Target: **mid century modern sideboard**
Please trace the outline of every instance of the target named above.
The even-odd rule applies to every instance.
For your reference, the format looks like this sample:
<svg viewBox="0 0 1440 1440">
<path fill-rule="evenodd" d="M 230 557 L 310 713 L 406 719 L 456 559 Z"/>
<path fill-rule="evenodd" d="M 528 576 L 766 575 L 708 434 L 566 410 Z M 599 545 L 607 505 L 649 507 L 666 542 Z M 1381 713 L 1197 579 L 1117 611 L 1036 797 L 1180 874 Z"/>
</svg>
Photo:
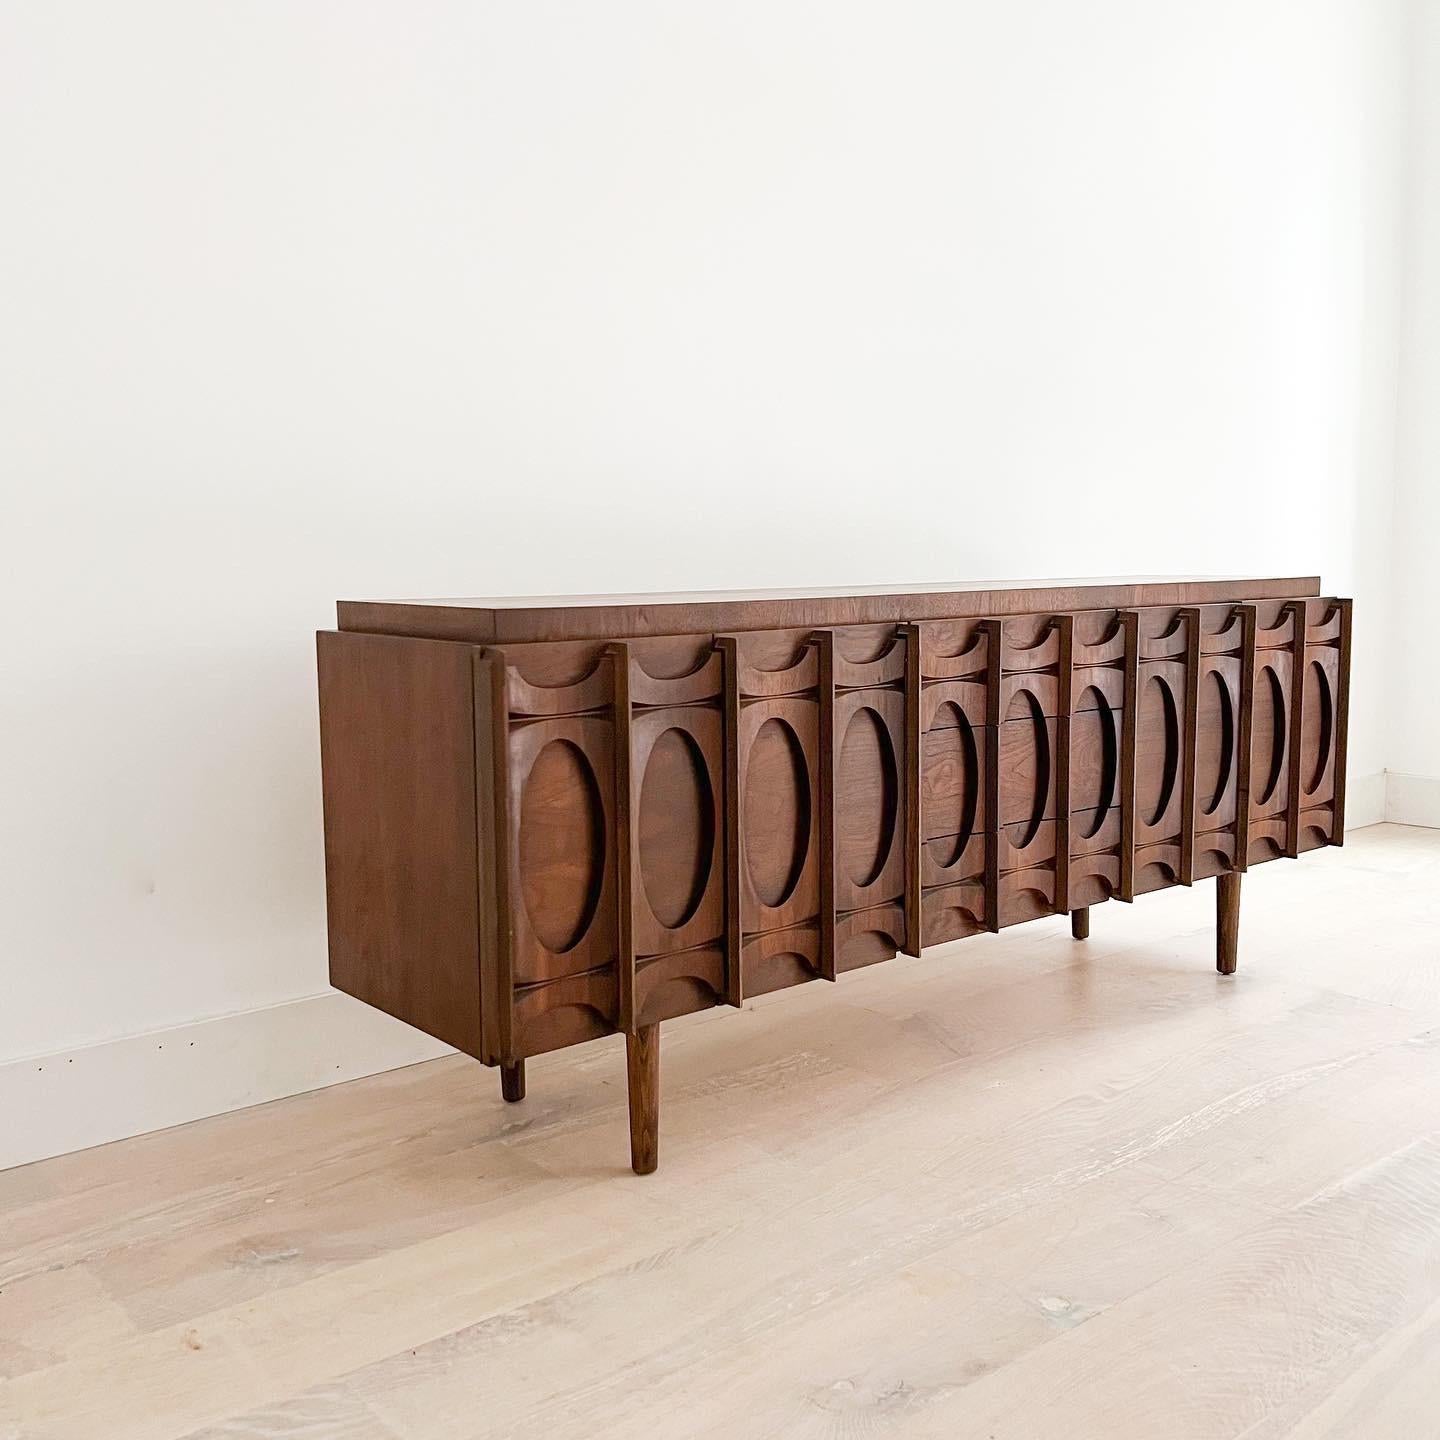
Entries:
<svg viewBox="0 0 1440 1440">
<path fill-rule="evenodd" d="M 656 1168 L 660 1022 L 1046 915 L 1068 912 L 1081 939 L 1093 904 L 1217 877 L 1218 969 L 1235 971 L 1241 874 L 1252 865 L 1343 840 L 1351 602 L 1321 597 L 1316 578 L 1071 581 L 842 593 L 800 592 L 339 604 L 339 630 L 318 635 L 331 981 L 341 989 L 500 1069 L 505 1099 L 523 1099 L 525 1058 L 619 1031 L 626 1034 L 633 1169 Z"/>
</svg>

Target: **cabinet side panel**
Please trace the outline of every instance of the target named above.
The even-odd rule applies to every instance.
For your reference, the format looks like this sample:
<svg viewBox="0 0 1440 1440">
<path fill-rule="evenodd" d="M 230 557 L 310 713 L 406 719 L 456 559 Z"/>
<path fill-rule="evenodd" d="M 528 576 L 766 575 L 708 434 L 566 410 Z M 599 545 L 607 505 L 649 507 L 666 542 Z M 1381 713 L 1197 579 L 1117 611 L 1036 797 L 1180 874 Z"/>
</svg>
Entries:
<svg viewBox="0 0 1440 1440">
<path fill-rule="evenodd" d="M 476 1057 L 481 1046 L 472 660 L 470 646 L 444 642 L 323 631 L 317 635 L 330 974 L 335 987 Z"/>
</svg>

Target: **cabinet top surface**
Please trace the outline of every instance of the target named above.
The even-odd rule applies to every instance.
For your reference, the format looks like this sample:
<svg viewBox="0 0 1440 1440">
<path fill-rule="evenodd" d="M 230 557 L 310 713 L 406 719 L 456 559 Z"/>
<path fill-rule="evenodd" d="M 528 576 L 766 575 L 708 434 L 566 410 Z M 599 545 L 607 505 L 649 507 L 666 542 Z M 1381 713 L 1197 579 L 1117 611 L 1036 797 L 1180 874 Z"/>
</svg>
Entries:
<svg viewBox="0 0 1440 1440">
<path fill-rule="evenodd" d="M 758 629 L 876 623 L 1023 613 L 1030 611 L 1278 599 L 1319 595 L 1319 577 L 1236 577 L 1190 575 L 966 581 L 837 588 L 796 588 L 544 596 L 479 597 L 380 601 L 340 601 L 337 610 L 341 629 L 488 643 L 674 634 L 715 629 Z"/>
</svg>

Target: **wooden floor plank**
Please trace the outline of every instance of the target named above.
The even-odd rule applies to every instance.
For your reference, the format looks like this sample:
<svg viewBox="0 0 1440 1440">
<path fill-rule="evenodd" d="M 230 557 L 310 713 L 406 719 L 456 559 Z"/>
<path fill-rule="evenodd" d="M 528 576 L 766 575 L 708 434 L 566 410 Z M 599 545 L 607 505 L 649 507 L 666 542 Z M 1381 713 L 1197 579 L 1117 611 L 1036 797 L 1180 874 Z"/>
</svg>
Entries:
<svg viewBox="0 0 1440 1440">
<path fill-rule="evenodd" d="M 1354 834 L 1345 848 L 1261 868 L 1247 883 L 1238 976 L 1214 975 L 1212 885 L 1094 909 L 1090 940 L 1073 942 L 1063 917 L 665 1026 L 660 1172 L 642 1181 L 628 1174 L 622 1052 L 615 1038 L 532 1063 L 526 1101 L 504 1106 L 493 1073 L 453 1058 L 0 1174 L 0 1435 L 7 1440 L 210 1440 L 240 1436 L 348 1440 L 474 1440 L 488 1436 L 915 1436 L 1364 1437 L 1428 1434 L 1440 1390 L 1440 833 L 1385 826 Z"/>
</svg>

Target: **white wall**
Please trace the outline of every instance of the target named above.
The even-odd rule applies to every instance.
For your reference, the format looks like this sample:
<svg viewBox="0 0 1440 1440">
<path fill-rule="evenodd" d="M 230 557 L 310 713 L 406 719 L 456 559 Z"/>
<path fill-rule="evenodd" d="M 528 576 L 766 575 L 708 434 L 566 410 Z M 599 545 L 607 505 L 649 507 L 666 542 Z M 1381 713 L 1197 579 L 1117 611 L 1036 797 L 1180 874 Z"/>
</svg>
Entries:
<svg viewBox="0 0 1440 1440">
<path fill-rule="evenodd" d="M 1398 464 L 1394 512 L 1394 625 L 1390 667 L 1393 678 L 1391 720 L 1384 751 L 1389 769 L 1388 818 L 1411 823 L 1440 825 L 1440 629 L 1435 623 L 1440 614 L 1440 0 L 1418 0 L 1412 55 L 1412 118 L 1404 274 Z"/>
<path fill-rule="evenodd" d="M 5 928 L 0 1060 L 22 1056 L 30 1105 L 86 1045 L 322 993 L 325 973 L 312 637 L 337 597 L 835 583 L 1145 571 L 1313 573 L 1358 600 L 1353 775 L 1382 770 L 1380 694 L 1393 459 L 1408 6 L 1401 0 L 1067 0 L 677 4 L 257 3 L 0 0 L 0 483 L 5 484 L 1 859 Z M 193 1089 L 193 1113 L 410 1056 L 397 1026 L 335 1065 L 280 1046 L 227 1055 L 224 1093 L 153 1074 L 132 1084 Z M 119 1123 L 141 1124 L 146 1097 L 111 1093 Z"/>
</svg>

